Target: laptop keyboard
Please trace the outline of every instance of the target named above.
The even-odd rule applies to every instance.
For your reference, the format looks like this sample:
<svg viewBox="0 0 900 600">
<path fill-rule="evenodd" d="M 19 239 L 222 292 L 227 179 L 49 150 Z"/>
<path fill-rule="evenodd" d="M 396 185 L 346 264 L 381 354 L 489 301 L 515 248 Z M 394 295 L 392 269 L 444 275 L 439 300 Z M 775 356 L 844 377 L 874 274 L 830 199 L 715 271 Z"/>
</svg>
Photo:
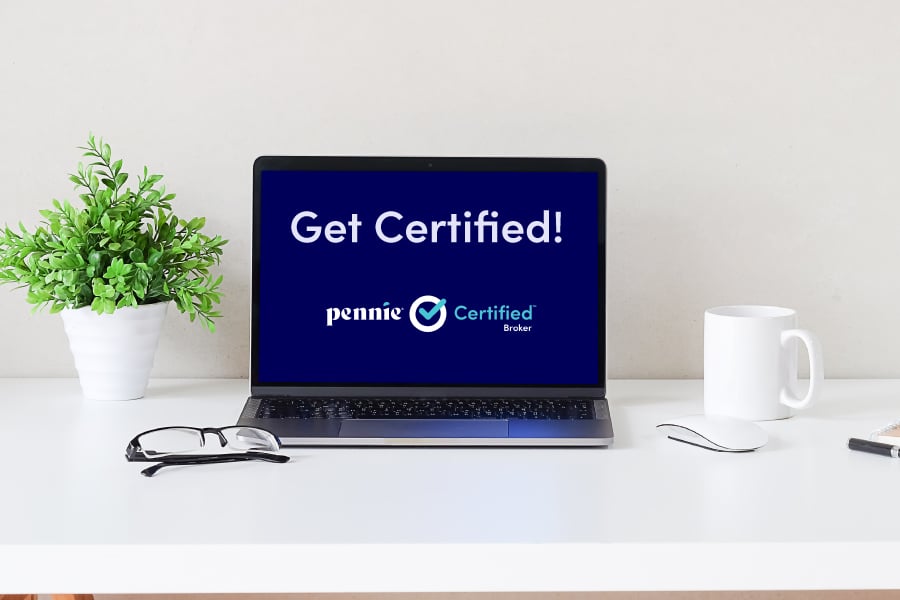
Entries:
<svg viewBox="0 0 900 600">
<path fill-rule="evenodd" d="M 593 419 L 604 415 L 595 415 L 594 399 L 502 398 L 338 398 L 293 398 L 265 397 L 250 399 L 259 402 L 250 418 L 261 419 L 549 419 Z"/>
</svg>

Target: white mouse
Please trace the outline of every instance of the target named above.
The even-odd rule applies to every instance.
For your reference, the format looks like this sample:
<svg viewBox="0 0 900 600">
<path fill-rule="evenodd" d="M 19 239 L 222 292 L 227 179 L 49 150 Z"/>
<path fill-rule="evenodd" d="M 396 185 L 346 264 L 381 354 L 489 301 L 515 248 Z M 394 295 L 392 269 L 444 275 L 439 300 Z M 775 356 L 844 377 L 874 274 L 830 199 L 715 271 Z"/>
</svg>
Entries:
<svg viewBox="0 0 900 600">
<path fill-rule="evenodd" d="M 746 452 L 756 450 L 767 443 L 768 437 L 763 429 L 751 421 L 721 415 L 693 415 L 669 420 L 656 427 L 671 439 L 712 450 L 726 452 Z"/>
</svg>

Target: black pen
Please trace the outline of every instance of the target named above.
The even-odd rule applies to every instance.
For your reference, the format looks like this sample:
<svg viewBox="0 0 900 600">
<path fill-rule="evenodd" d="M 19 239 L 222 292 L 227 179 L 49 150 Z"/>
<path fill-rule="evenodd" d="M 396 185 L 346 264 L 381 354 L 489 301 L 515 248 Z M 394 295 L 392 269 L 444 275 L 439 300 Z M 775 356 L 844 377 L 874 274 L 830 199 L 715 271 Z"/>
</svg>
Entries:
<svg viewBox="0 0 900 600">
<path fill-rule="evenodd" d="M 900 447 L 893 445 L 870 440 L 855 438 L 848 439 L 848 447 L 852 450 L 856 450 L 898 458 L 900 458 Z"/>
</svg>

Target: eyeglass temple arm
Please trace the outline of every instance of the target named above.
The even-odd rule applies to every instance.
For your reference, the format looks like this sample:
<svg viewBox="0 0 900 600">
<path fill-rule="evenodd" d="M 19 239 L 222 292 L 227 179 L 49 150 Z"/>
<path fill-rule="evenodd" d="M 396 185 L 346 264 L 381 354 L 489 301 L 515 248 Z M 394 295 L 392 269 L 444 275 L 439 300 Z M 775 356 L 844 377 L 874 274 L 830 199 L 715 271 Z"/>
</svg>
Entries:
<svg viewBox="0 0 900 600">
<path fill-rule="evenodd" d="M 167 466 L 212 464 L 253 460 L 258 460 L 277 463 L 284 463 L 290 460 L 289 456 L 251 451 L 244 454 L 220 455 L 167 456 L 155 464 L 141 471 L 142 474 L 150 478 L 161 469 Z"/>
</svg>

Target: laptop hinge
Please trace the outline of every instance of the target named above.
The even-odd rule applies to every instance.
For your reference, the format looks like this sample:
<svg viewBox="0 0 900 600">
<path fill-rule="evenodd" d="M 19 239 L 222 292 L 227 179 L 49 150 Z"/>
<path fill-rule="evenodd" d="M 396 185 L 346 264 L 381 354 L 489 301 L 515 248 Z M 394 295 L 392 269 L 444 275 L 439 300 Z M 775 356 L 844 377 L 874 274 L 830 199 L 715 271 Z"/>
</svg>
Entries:
<svg viewBox="0 0 900 600">
<path fill-rule="evenodd" d="M 249 397 L 245 405 L 239 418 L 242 419 L 252 419 L 256 416 L 261 400 L 260 398 L 256 397 Z"/>
</svg>

